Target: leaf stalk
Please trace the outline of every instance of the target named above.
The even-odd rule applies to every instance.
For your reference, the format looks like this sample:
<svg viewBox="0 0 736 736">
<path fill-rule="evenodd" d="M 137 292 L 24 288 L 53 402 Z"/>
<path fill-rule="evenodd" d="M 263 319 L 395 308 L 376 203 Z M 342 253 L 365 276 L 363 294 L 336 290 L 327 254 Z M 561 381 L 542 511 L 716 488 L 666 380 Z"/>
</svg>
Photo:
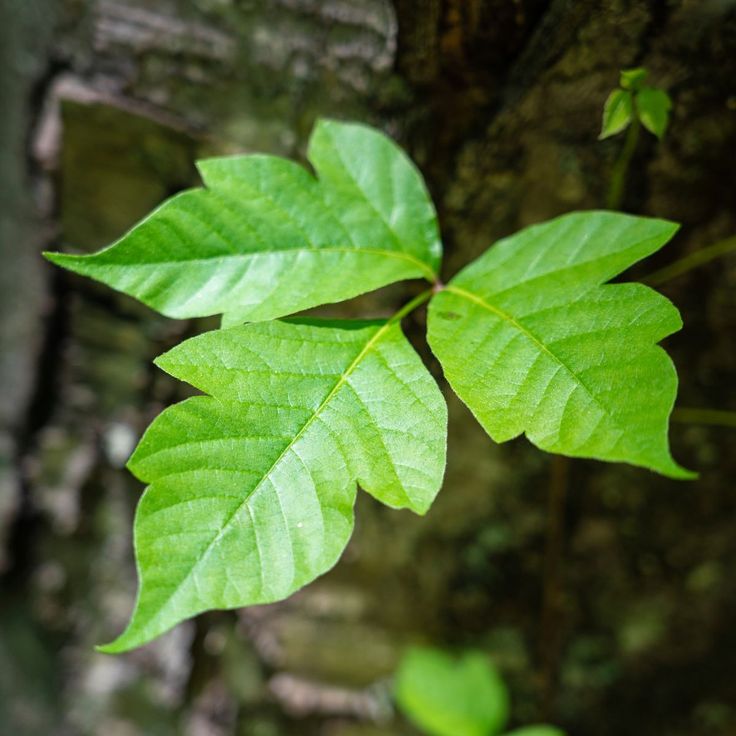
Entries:
<svg viewBox="0 0 736 736">
<path fill-rule="evenodd" d="M 624 145 L 612 169 L 611 179 L 606 202 L 608 209 L 616 211 L 621 210 L 629 168 L 638 143 L 640 128 L 639 117 L 635 113 L 628 128 Z"/>
<path fill-rule="evenodd" d="M 405 317 L 430 299 L 436 292 L 435 286 L 422 292 L 406 304 L 389 319 L 388 324 L 394 324 L 401 321 Z"/>
<path fill-rule="evenodd" d="M 651 286 L 657 286 L 674 279 L 700 266 L 736 251 L 736 236 L 732 236 L 689 254 L 654 272 L 641 280 Z"/>
</svg>

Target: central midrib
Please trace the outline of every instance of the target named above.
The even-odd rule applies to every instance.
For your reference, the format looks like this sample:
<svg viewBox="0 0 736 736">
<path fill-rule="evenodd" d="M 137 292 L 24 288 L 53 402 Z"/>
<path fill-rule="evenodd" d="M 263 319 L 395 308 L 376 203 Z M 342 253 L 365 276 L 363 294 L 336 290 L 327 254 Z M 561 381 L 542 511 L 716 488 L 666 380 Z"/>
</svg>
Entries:
<svg viewBox="0 0 736 736">
<path fill-rule="evenodd" d="M 145 266 L 177 265 L 181 264 L 206 263 L 211 261 L 238 260 L 306 252 L 316 255 L 322 253 L 349 253 L 361 255 L 372 254 L 384 257 L 407 261 L 416 266 L 430 282 L 436 281 L 436 275 L 432 268 L 427 264 L 409 253 L 368 247 L 354 247 L 326 246 L 324 247 L 308 247 L 286 248 L 276 250 L 247 252 L 234 254 L 225 254 L 216 256 L 157 261 L 145 261 Z M 108 265 L 129 268 L 129 264 L 121 263 L 117 264 L 113 263 Z M 93 258 L 94 256 L 80 255 L 73 258 L 83 259 Z"/>
<path fill-rule="evenodd" d="M 514 327 L 532 341 L 538 349 L 547 355 L 572 377 L 575 383 L 581 386 L 590 399 L 601 411 L 618 425 L 617 420 L 610 410 L 601 403 L 582 379 L 566 362 L 544 344 L 537 336 L 510 314 L 475 294 L 460 287 L 448 285 L 445 290 L 469 300 L 486 309 Z"/>
</svg>

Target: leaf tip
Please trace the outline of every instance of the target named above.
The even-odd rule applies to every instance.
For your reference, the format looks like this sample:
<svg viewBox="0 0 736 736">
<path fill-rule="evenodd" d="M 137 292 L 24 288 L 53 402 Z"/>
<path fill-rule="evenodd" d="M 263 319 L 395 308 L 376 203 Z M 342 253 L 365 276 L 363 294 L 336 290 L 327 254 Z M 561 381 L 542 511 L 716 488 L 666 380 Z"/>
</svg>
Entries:
<svg viewBox="0 0 736 736">
<path fill-rule="evenodd" d="M 175 346 L 155 357 L 152 361 L 155 366 L 167 373 L 176 377 L 180 377 L 171 371 L 178 361 L 175 358 L 181 354 L 186 356 L 190 341 L 197 343 L 201 341 L 207 335 L 212 335 L 212 333 L 205 333 L 205 335 L 200 335 L 185 341 Z"/>
<path fill-rule="evenodd" d="M 123 632 L 122 634 L 113 640 L 105 644 L 99 644 L 94 646 L 94 651 L 105 654 L 120 654 L 132 649 L 137 645 L 133 644 L 126 644 L 126 632 Z"/>
<path fill-rule="evenodd" d="M 181 344 L 173 348 L 154 358 L 152 362 L 157 368 L 170 375 L 181 380 L 187 380 L 180 375 L 179 375 L 175 369 L 176 362 L 173 359 L 173 354 L 177 354 L 180 350 Z"/>
<path fill-rule="evenodd" d="M 146 645 L 166 631 L 166 626 L 162 630 L 159 628 L 153 630 L 146 626 L 146 621 L 142 621 L 138 614 L 140 610 L 137 604 L 126 627 L 118 636 L 111 641 L 103 644 L 99 644 L 94 647 L 95 651 L 105 654 L 121 654 Z M 173 622 L 169 627 L 173 626 L 176 622 Z"/>
<path fill-rule="evenodd" d="M 666 474 L 671 478 L 675 480 L 688 481 L 693 481 L 699 478 L 699 472 L 689 470 L 674 462 L 673 463 L 673 468 Z"/>
<path fill-rule="evenodd" d="M 166 367 L 167 362 L 166 358 L 168 354 L 168 350 L 167 352 L 155 357 L 152 361 L 154 365 L 162 370 L 166 371 Z"/>
<path fill-rule="evenodd" d="M 48 251 L 43 251 L 41 254 L 43 258 L 52 263 L 63 267 L 68 268 L 68 264 L 75 261 L 81 257 L 79 256 L 65 253 Z"/>
<path fill-rule="evenodd" d="M 681 229 L 681 224 L 677 222 L 665 219 L 660 218 L 659 221 L 661 223 L 663 230 L 667 236 L 667 242 Z"/>
<path fill-rule="evenodd" d="M 671 479 L 681 481 L 691 481 L 699 478 L 699 473 L 690 470 L 682 466 L 667 452 L 665 457 L 662 457 L 660 461 L 654 462 L 648 466 L 651 470 Z"/>
<path fill-rule="evenodd" d="M 96 254 L 72 254 L 59 252 L 43 251 L 41 255 L 48 261 L 55 265 L 77 274 L 85 276 L 92 275 L 90 267 L 94 265 L 94 258 Z"/>
<path fill-rule="evenodd" d="M 116 647 L 114 647 L 114 643 L 108 643 L 110 644 L 98 645 L 94 645 L 94 650 L 99 653 L 108 654 L 116 654 L 120 653 Z"/>
</svg>

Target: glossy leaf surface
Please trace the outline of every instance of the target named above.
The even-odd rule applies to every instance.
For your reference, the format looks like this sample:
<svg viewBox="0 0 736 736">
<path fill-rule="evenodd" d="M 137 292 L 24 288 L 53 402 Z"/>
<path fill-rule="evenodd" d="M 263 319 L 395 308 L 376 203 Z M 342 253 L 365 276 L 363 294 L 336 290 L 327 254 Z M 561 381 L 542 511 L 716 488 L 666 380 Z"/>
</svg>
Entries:
<svg viewBox="0 0 736 736">
<path fill-rule="evenodd" d="M 135 543 L 140 582 L 137 604 L 127 630 L 103 651 L 118 652 L 143 644 L 184 619 L 209 609 L 238 607 L 282 599 L 334 565 L 351 535 L 356 482 L 385 505 L 425 513 L 440 487 L 444 470 L 447 420 L 445 403 L 438 388 L 395 322 L 274 321 L 211 332 L 182 343 L 156 361 L 161 368 L 207 393 L 168 408 L 148 428 L 128 466 L 148 487 L 138 507 L 135 523 Z"/>
<path fill-rule="evenodd" d="M 450 384 L 495 441 L 502 442 L 524 433 L 536 446 L 553 453 L 637 464 L 676 478 L 692 477 L 671 458 L 667 440 L 668 419 L 676 396 L 677 376 L 670 358 L 656 343 L 682 327 L 679 313 L 668 300 L 643 284 L 604 284 L 670 240 L 677 227 L 669 222 L 608 212 L 573 213 L 524 230 L 501 241 L 458 274 L 429 304 L 428 338 Z"/>
<path fill-rule="evenodd" d="M 388 137 L 368 127 L 325 120 L 316 125 L 307 152 L 319 179 L 299 165 L 279 157 L 255 155 L 204 160 L 199 166 L 206 188 L 186 191 L 167 201 L 113 245 L 92 255 L 46 254 L 49 260 L 74 272 L 94 278 L 136 298 L 169 317 L 184 318 L 234 312 L 231 322 L 267 320 L 319 305 L 346 299 L 399 280 L 414 278 L 433 280 L 439 265 L 441 249 L 435 212 L 419 172 L 405 155 Z"/>
</svg>

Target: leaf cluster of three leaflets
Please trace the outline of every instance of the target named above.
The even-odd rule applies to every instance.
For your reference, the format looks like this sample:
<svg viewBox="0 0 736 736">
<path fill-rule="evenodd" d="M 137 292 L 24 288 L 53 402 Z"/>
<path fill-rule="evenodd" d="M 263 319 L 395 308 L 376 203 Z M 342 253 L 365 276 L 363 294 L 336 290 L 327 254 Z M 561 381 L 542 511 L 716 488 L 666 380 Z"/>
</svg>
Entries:
<svg viewBox="0 0 736 736">
<path fill-rule="evenodd" d="M 308 154 L 319 178 L 291 162 L 265 155 L 214 159 L 199 165 L 207 188 L 183 193 L 166 203 L 114 245 L 92 256 L 50 255 L 54 262 L 131 294 L 170 317 L 188 317 L 222 313 L 229 328 L 191 339 L 158 360 L 160 367 L 208 394 L 169 408 L 150 426 L 129 466 L 149 487 L 137 510 L 135 538 L 141 585 L 131 624 L 106 651 L 121 651 L 148 641 L 185 618 L 207 609 L 236 607 L 283 598 L 335 564 L 350 535 L 356 482 L 387 505 L 425 512 L 440 487 L 444 470 L 447 416 L 440 391 L 393 319 L 388 322 L 267 321 L 323 303 L 339 301 L 408 277 L 435 281 L 442 253 L 435 212 L 418 171 L 389 138 L 362 126 L 322 121 L 313 132 Z M 679 327 L 679 315 L 669 302 L 643 286 L 601 284 L 665 243 L 675 231 L 670 222 L 591 211 L 569 215 L 523 231 L 496 245 L 452 280 L 430 303 L 427 338 L 451 385 L 494 439 L 502 441 L 524 433 L 541 448 L 564 454 L 630 462 L 678 477 L 686 474 L 668 455 L 667 422 L 677 384 L 672 364 L 655 342 Z"/>
</svg>

